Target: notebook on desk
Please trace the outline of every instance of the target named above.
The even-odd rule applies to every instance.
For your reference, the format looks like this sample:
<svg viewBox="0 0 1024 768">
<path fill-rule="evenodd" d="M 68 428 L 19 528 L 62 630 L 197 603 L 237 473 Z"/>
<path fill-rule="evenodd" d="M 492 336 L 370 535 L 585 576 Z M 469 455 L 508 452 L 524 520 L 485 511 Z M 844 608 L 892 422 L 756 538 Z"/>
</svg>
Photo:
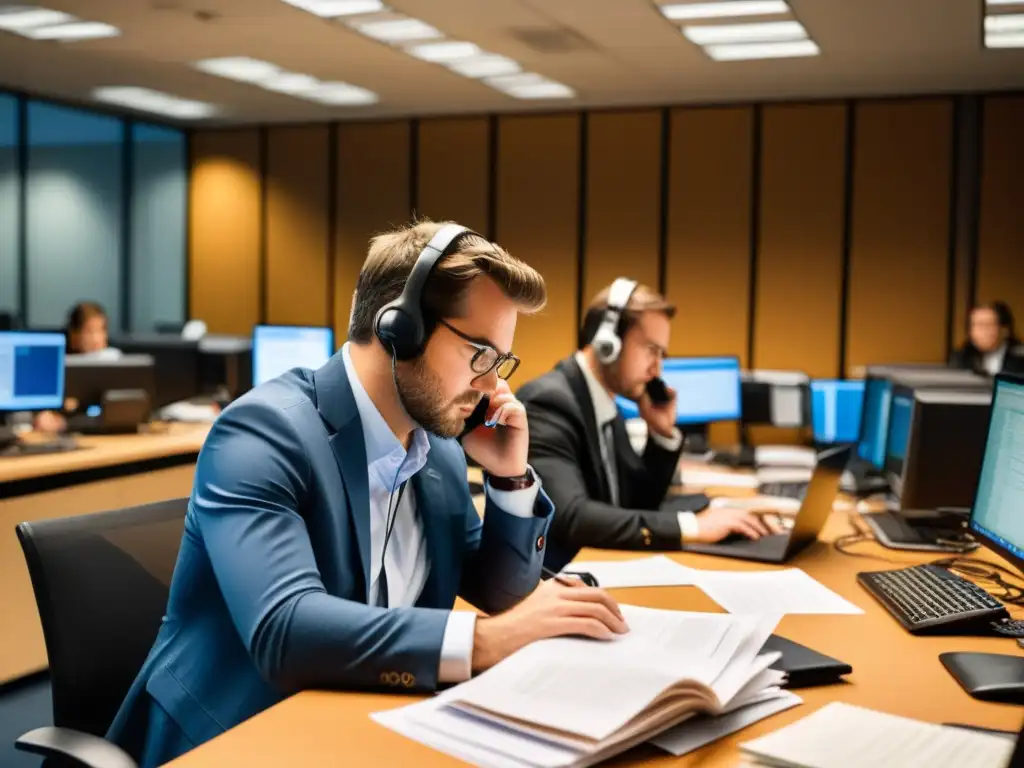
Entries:
<svg viewBox="0 0 1024 768">
<path fill-rule="evenodd" d="M 783 637 L 773 634 L 766 642 L 760 651 L 764 654 L 778 652 L 782 656 L 770 667 L 788 674 L 784 687 L 791 689 L 810 687 L 833 684 L 841 681 L 843 676 L 852 673 L 852 667 L 846 663 L 818 652 L 812 649 Z"/>
</svg>

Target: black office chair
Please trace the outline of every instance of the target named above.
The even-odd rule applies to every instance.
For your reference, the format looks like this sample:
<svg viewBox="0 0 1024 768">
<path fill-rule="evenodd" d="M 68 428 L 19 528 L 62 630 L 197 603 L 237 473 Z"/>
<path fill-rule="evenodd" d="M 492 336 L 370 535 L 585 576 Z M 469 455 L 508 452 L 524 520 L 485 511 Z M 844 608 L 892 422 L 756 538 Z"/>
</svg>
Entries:
<svg viewBox="0 0 1024 768">
<path fill-rule="evenodd" d="M 35 729 L 16 740 L 16 748 L 47 756 L 46 765 L 83 765 L 93 768 L 137 768 L 129 755 L 103 738 L 154 642 L 166 607 L 170 582 L 182 535 L 188 499 L 177 499 L 120 510 L 18 524 L 17 531 L 31 578 L 44 635 L 50 670 L 54 726 Z"/>
</svg>

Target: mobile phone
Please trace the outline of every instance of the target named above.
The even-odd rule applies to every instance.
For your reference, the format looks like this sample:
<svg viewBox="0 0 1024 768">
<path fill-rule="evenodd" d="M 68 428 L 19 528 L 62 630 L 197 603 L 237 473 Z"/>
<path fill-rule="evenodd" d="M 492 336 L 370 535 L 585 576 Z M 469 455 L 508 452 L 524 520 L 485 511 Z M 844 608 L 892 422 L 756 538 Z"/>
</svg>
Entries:
<svg viewBox="0 0 1024 768">
<path fill-rule="evenodd" d="M 654 378 L 647 382 L 646 387 L 647 393 L 654 404 L 662 404 L 667 403 L 670 399 L 666 384 L 662 378 Z"/>
</svg>

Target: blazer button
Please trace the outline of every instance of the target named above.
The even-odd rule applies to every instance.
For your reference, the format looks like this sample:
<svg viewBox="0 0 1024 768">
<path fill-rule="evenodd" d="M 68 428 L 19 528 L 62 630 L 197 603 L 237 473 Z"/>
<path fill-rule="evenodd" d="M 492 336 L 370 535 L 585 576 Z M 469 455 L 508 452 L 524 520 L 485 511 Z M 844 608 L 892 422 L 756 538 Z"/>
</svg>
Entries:
<svg viewBox="0 0 1024 768">
<path fill-rule="evenodd" d="M 640 531 L 643 538 L 644 545 L 650 547 L 652 544 L 652 536 L 650 531 L 647 527 L 642 527 Z"/>
<path fill-rule="evenodd" d="M 537 538 L 535 547 L 537 552 L 543 551 L 545 544 L 545 536 L 541 535 Z"/>
<path fill-rule="evenodd" d="M 401 673 L 401 683 L 404 687 L 409 688 L 414 687 L 416 680 L 415 676 L 409 673 Z"/>
</svg>

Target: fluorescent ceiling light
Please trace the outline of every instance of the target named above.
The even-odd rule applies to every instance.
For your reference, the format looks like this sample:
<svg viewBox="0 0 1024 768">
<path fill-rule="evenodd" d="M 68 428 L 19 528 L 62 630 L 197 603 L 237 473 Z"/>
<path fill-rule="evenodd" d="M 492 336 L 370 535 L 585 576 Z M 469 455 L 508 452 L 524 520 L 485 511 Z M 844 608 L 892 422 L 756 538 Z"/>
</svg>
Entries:
<svg viewBox="0 0 1024 768">
<path fill-rule="evenodd" d="M 758 23 L 694 26 L 683 27 L 683 34 L 692 42 L 699 45 L 731 43 L 800 40 L 807 38 L 806 31 L 800 22 L 792 21 Z"/>
<path fill-rule="evenodd" d="M 666 18 L 672 20 L 689 20 L 715 18 L 767 15 L 789 12 L 789 7 L 784 0 L 733 0 L 731 1 L 699 2 L 680 4 L 661 5 L 659 9 Z"/>
<path fill-rule="evenodd" d="M 377 94 L 367 89 L 341 82 L 324 82 L 314 91 L 303 96 L 307 98 L 328 105 L 344 105 L 353 106 L 373 104 L 379 100 Z"/>
<path fill-rule="evenodd" d="M 1024 32 L 1017 32 L 1014 33 L 987 34 L 985 38 L 985 45 L 989 48 L 1024 48 Z"/>
<path fill-rule="evenodd" d="M 328 18 L 335 18 L 345 16 L 378 12 L 386 10 L 384 3 L 379 0 L 284 0 L 287 4 L 321 17 Z"/>
<path fill-rule="evenodd" d="M 730 61 L 815 56 L 821 52 L 815 41 L 809 40 L 796 41 L 760 43 L 711 45 L 704 48 L 708 55 L 715 61 Z"/>
<path fill-rule="evenodd" d="M 986 32 L 1019 32 L 1024 31 L 1024 14 L 1005 14 L 1001 15 L 991 15 L 985 17 L 985 28 Z"/>
<path fill-rule="evenodd" d="M 300 95 L 309 93 L 317 89 L 321 84 L 319 80 L 313 76 L 297 73 L 281 72 L 256 83 L 266 89 L 277 92 L 294 95 Z"/>
<path fill-rule="evenodd" d="M 551 81 L 536 73 L 521 73 L 512 75 L 490 77 L 486 79 L 487 84 L 500 90 L 516 87 L 522 87 L 540 84 Z"/>
<path fill-rule="evenodd" d="M 469 78 L 479 78 L 510 75 L 520 72 L 521 68 L 517 62 L 507 57 L 494 54 L 484 54 L 482 55 L 450 62 L 447 66 L 456 73 Z"/>
<path fill-rule="evenodd" d="M 15 6 L 11 7 L 0 8 L 0 29 L 12 31 L 19 31 L 41 26 L 65 23 L 78 20 L 73 16 L 64 12 L 35 7 L 23 6 Z"/>
<path fill-rule="evenodd" d="M 20 31 L 21 35 L 36 40 L 72 41 L 113 37 L 120 35 L 120 31 L 117 27 L 99 22 L 78 21 L 49 26 L 37 27 Z"/>
<path fill-rule="evenodd" d="M 93 96 L 96 100 L 142 111 L 160 114 L 181 119 L 196 119 L 208 117 L 216 113 L 217 109 L 214 105 L 204 102 L 186 99 L 146 88 L 126 86 L 99 87 L 93 91 Z"/>
<path fill-rule="evenodd" d="M 358 31 L 368 37 L 387 43 L 411 42 L 419 40 L 430 40 L 444 37 L 440 31 L 420 20 L 406 17 L 396 19 L 355 21 L 351 24 Z"/>
<path fill-rule="evenodd" d="M 481 49 L 475 43 L 459 41 L 444 41 L 440 42 L 419 44 L 406 49 L 410 55 L 425 61 L 441 63 L 474 57 L 481 53 Z"/>
<path fill-rule="evenodd" d="M 515 98 L 522 99 L 538 99 L 571 98 L 575 97 L 575 92 L 566 85 L 553 81 L 542 83 L 520 86 L 504 89 L 505 93 Z"/>
<path fill-rule="evenodd" d="M 223 57 L 201 60 L 194 63 L 195 68 L 210 74 L 238 81 L 257 83 L 268 79 L 280 73 L 280 69 L 272 63 L 247 57 Z"/>
</svg>

